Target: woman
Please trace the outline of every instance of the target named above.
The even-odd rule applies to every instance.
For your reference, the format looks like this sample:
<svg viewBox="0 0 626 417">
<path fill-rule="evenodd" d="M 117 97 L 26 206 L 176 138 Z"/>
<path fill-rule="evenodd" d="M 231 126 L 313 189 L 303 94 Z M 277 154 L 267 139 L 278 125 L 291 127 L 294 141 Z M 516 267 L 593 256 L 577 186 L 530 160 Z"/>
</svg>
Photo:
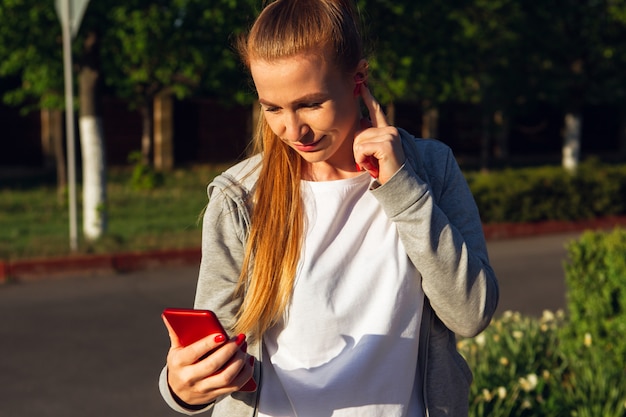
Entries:
<svg viewBox="0 0 626 417">
<path fill-rule="evenodd" d="M 263 10 L 246 38 L 239 45 L 239 51 L 252 76 L 263 112 L 256 141 L 259 153 L 219 176 L 209 185 L 209 203 L 203 218 L 203 254 L 194 308 L 214 310 L 226 328 L 238 336 L 228 341 L 215 334 L 183 349 L 168 325 L 172 345 L 160 381 L 161 393 L 171 407 L 183 413 L 208 412 L 215 416 L 467 416 L 470 370 L 456 350 L 455 335 L 475 336 L 488 325 L 497 305 L 498 286 L 488 258 L 478 212 L 464 178 L 449 148 L 437 141 L 417 139 L 390 124 L 367 86 L 368 66 L 364 56 L 356 12 L 350 0 L 276 0 Z M 252 376 L 259 386 L 255 392 L 239 391 Z M 369 120 L 361 116 L 361 101 L 369 111 Z"/>
</svg>

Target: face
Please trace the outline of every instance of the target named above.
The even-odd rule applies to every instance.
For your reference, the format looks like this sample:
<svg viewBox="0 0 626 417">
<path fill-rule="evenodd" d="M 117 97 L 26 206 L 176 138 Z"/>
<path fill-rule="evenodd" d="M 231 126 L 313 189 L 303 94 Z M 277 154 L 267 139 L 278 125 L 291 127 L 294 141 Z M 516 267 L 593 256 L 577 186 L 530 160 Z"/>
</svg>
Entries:
<svg viewBox="0 0 626 417">
<path fill-rule="evenodd" d="M 343 73 L 323 57 L 306 54 L 269 62 L 260 60 L 251 60 L 250 67 L 264 116 L 272 131 L 302 157 L 304 165 L 304 171 L 316 174 L 320 177 L 341 177 L 340 173 L 354 170 L 354 159 L 352 145 L 360 117 L 358 98 L 354 94 L 354 75 Z"/>
</svg>

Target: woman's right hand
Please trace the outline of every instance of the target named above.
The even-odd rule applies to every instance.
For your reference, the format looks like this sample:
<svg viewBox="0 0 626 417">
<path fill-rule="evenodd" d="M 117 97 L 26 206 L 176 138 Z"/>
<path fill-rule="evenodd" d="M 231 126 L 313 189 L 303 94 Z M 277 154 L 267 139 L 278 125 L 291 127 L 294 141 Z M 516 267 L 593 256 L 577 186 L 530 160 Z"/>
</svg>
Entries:
<svg viewBox="0 0 626 417">
<path fill-rule="evenodd" d="M 212 334 L 186 347 L 181 346 L 180 342 L 168 322 L 164 319 L 170 339 L 171 345 L 167 356 L 168 382 L 170 388 L 177 397 L 184 402 L 191 405 L 198 405 L 210 403 L 220 396 L 237 391 L 244 386 L 253 375 L 254 363 L 254 357 L 247 355 L 246 351 L 247 345 L 244 334 L 227 341 L 221 334 Z"/>
</svg>

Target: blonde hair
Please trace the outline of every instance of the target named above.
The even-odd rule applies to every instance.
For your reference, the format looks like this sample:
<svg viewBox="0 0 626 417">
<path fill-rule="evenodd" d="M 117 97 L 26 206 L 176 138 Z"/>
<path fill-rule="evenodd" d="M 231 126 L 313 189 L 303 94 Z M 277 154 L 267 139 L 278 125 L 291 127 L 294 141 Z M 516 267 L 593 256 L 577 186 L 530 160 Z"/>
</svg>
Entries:
<svg viewBox="0 0 626 417">
<path fill-rule="evenodd" d="M 262 165 L 254 196 L 251 224 L 244 262 L 235 296 L 243 298 L 235 323 L 235 333 L 247 333 L 251 339 L 260 338 L 268 328 L 280 320 L 289 303 L 301 253 L 304 231 L 304 211 L 300 194 L 300 184 L 302 172 L 301 157 L 273 133 L 262 115 L 255 139 L 255 150 L 262 153 Z M 356 8 L 350 0 L 277 0 L 266 6 L 255 22 L 247 36 L 239 39 L 237 47 L 243 61 L 248 68 L 253 60 L 270 61 L 305 53 L 321 54 L 329 50 L 337 68 L 346 73 L 355 69 L 364 55 Z"/>
</svg>

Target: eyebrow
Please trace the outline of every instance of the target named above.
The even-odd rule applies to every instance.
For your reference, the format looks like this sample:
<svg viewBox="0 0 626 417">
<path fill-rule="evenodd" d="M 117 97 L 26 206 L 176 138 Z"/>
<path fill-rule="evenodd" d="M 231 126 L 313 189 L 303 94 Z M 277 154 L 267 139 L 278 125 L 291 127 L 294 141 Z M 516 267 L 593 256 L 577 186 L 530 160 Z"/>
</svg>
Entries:
<svg viewBox="0 0 626 417">
<path fill-rule="evenodd" d="M 294 105 L 310 102 L 320 101 L 324 101 L 329 96 L 325 93 L 320 92 L 316 93 L 308 94 L 298 98 L 289 104 Z M 263 99 L 259 97 L 259 103 L 265 106 L 272 107 L 282 107 L 277 105 Z"/>
</svg>

